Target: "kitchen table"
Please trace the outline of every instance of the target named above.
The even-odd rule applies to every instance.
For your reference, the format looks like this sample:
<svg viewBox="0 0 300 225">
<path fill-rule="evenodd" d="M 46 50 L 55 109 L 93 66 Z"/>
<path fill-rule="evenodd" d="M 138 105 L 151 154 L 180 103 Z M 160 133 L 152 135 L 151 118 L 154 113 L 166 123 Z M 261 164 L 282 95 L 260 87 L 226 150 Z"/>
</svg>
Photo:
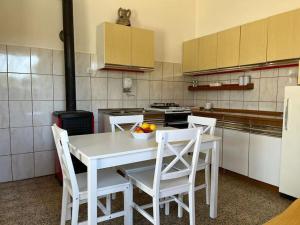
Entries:
<svg viewBox="0 0 300 225">
<path fill-rule="evenodd" d="M 134 139 L 129 132 L 106 133 L 101 133 L 73 136 L 69 137 L 70 152 L 87 166 L 87 170 L 88 176 L 87 180 L 88 190 L 88 225 L 97 225 L 97 200 L 96 196 L 97 186 L 97 170 L 112 167 L 154 159 L 156 158 L 157 144 L 154 137 L 147 140 Z M 210 214 L 211 219 L 217 217 L 218 180 L 219 162 L 219 143 L 222 138 L 209 135 L 203 135 L 201 149 L 211 149 L 212 153 L 211 174 Z M 170 155 L 170 153 L 166 153 L 166 157 Z"/>
</svg>

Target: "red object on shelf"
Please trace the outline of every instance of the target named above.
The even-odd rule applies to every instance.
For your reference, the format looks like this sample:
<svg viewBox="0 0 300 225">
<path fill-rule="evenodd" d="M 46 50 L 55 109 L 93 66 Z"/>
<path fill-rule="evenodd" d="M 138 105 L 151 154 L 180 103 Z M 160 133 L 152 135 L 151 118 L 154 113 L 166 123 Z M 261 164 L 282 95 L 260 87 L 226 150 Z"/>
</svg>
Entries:
<svg viewBox="0 0 300 225">
<path fill-rule="evenodd" d="M 199 85 L 195 87 L 191 86 L 188 87 L 188 90 L 193 91 L 205 91 L 222 90 L 249 90 L 254 89 L 254 85 L 253 83 L 249 83 L 249 84 L 242 86 L 241 86 L 238 84 L 224 84 L 220 86 L 215 86 L 203 85 Z"/>
</svg>

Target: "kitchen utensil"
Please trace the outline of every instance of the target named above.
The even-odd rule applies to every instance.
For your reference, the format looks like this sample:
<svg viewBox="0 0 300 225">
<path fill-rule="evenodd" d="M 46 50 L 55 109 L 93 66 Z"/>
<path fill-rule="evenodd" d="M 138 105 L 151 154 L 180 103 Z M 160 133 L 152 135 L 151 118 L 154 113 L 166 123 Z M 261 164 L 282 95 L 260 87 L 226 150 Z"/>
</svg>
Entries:
<svg viewBox="0 0 300 225">
<path fill-rule="evenodd" d="M 206 102 L 208 103 L 205 103 L 204 109 L 206 110 L 210 110 L 212 107 L 213 106 L 211 102 Z"/>
</svg>

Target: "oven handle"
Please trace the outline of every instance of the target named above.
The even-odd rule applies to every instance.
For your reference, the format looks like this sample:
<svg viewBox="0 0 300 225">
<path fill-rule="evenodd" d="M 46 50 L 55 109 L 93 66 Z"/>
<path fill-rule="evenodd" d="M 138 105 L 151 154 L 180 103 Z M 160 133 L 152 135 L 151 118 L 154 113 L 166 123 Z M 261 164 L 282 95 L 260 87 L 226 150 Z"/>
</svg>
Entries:
<svg viewBox="0 0 300 225">
<path fill-rule="evenodd" d="M 179 111 L 175 112 L 177 111 L 174 111 L 170 112 L 165 112 L 165 114 L 191 114 L 191 111 Z"/>
</svg>

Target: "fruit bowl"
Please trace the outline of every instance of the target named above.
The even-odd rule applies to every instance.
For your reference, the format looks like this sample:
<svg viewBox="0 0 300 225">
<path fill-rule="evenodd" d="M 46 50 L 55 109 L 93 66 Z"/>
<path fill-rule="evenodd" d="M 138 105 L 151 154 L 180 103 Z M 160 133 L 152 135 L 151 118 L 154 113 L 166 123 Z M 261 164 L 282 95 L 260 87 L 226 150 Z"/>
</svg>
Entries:
<svg viewBox="0 0 300 225">
<path fill-rule="evenodd" d="M 144 123 L 139 126 L 135 128 L 135 130 L 131 132 L 132 136 L 136 139 L 143 139 L 145 140 L 150 138 L 153 137 L 156 129 L 156 125 L 154 124 L 153 124 Z"/>
</svg>

